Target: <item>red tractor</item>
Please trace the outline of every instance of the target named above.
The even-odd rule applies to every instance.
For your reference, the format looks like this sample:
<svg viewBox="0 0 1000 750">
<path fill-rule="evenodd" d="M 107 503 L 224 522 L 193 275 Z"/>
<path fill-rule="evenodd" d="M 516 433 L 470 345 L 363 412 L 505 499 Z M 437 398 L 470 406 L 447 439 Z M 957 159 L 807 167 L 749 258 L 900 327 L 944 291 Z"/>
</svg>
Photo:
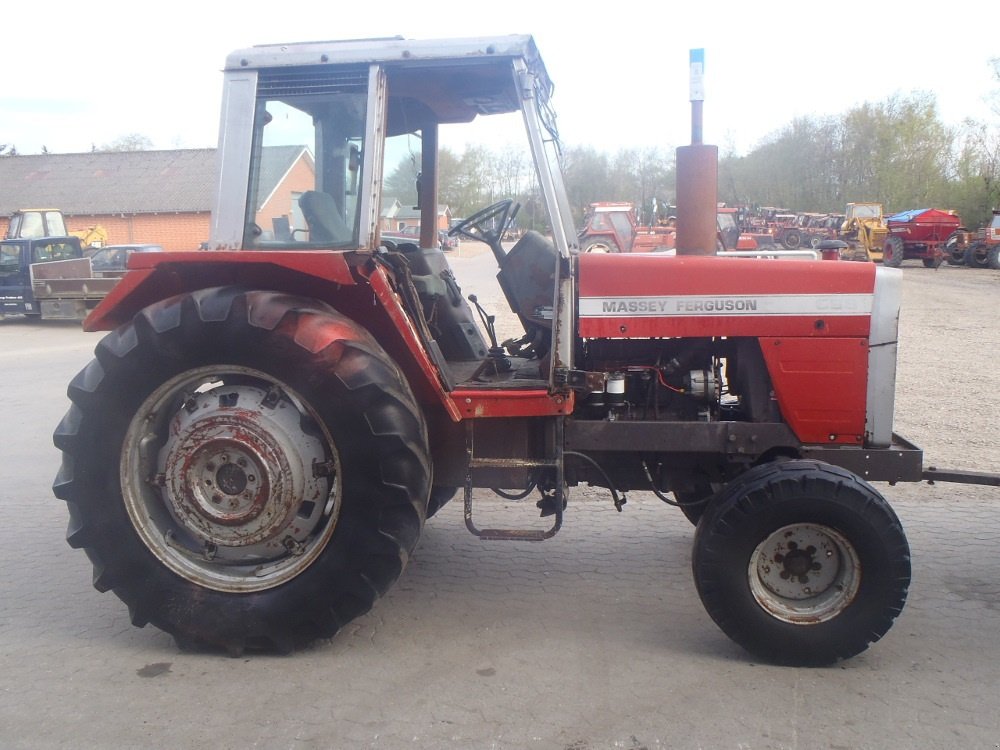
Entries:
<svg viewBox="0 0 1000 750">
<path fill-rule="evenodd" d="M 990 224 L 974 233 L 969 233 L 962 256 L 966 265 L 973 268 L 983 268 L 1000 269 L 1000 210 L 994 210 Z"/>
<path fill-rule="evenodd" d="M 660 252 L 674 249 L 675 229 L 669 222 L 662 225 L 644 226 L 639 224 L 634 207 L 631 203 L 619 202 L 598 202 L 590 205 L 584 218 L 584 226 L 577 237 L 582 252 Z"/>
<path fill-rule="evenodd" d="M 134 254 L 125 277 L 85 323 L 87 330 L 107 330 L 94 359 L 68 386 L 71 408 L 54 433 L 64 459 L 53 489 L 70 507 L 68 541 L 94 561 L 94 585 L 123 599 L 136 626 L 152 623 L 185 644 L 242 653 L 245 649 L 289 651 L 334 634 L 373 605 L 400 575 L 428 517 L 459 494 L 469 530 L 483 539 L 537 541 L 558 533 L 573 485 L 603 486 L 620 511 L 630 489 L 653 493 L 697 524 L 692 565 L 698 593 L 718 627 L 756 656 L 780 663 L 821 664 L 854 655 L 885 634 L 904 604 L 910 576 L 909 550 L 899 519 L 870 481 L 920 481 L 923 453 L 892 433 L 900 272 L 872 265 L 714 257 L 715 247 L 686 246 L 678 255 L 580 253 L 560 172 L 549 77 L 531 36 L 437 40 L 390 39 L 263 46 L 237 51 L 225 63 L 219 183 L 209 252 Z M 522 124 L 534 160 L 549 231 L 526 231 L 509 250 L 500 242 L 518 208 L 510 198 L 486 206 L 451 229 L 489 245 L 518 335 L 501 342 L 477 295 L 463 293 L 435 234 L 440 132 L 482 117 Z M 379 240 L 382 177 L 419 147 L 421 233 L 414 243 Z M 474 488 L 537 498 L 546 526 L 482 529 Z M 691 224 L 703 223 L 710 244 L 715 205 L 708 199 Z M 295 180 L 273 166 L 295 160 Z"/>
<path fill-rule="evenodd" d="M 673 218 L 661 225 L 647 226 L 638 224 L 633 204 L 618 202 L 602 202 L 591 204 L 584 218 L 584 226 L 577 236 L 581 251 L 587 253 L 618 253 L 661 252 L 674 250 L 676 231 Z M 750 251 L 758 249 L 758 242 L 754 237 L 742 231 L 737 221 L 738 209 L 734 208 L 718 207 L 717 212 L 717 251 Z"/>
<path fill-rule="evenodd" d="M 885 266 L 898 267 L 907 259 L 921 260 L 924 266 L 930 268 L 937 268 L 944 262 L 946 243 L 959 229 L 961 221 L 955 212 L 936 209 L 917 209 L 898 213 L 885 218 L 888 233 L 883 246 L 882 261 Z"/>
</svg>

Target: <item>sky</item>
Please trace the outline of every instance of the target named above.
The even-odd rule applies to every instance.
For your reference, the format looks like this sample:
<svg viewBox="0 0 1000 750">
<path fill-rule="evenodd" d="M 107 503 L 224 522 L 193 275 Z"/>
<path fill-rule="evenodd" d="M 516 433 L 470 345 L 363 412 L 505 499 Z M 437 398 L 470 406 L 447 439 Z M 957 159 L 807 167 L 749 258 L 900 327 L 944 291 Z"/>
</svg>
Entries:
<svg viewBox="0 0 1000 750">
<path fill-rule="evenodd" d="M 954 0 L 922 10 L 897 0 L 751 3 L 744 1 L 573 3 L 552 0 L 365 2 L 299 0 L 286 6 L 269 0 L 175 0 L 171 3 L 94 0 L 87 3 L 61 4 L 48 15 L 22 2 L 5 11 L 0 73 L 0 142 L 24 154 L 85 152 L 133 133 L 147 137 L 157 149 L 214 147 L 217 143 L 223 64 L 229 52 L 256 44 L 392 36 L 423 38 L 533 34 L 555 86 L 554 102 L 563 143 L 615 153 L 622 148 L 673 148 L 690 143 L 689 49 L 705 49 L 704 142 L 719 145 L 721 153 L 746 153 L 798 117 L 838 116 L 857 106 L 924 91 L 935 95 L 941 121 L 955 126 L 967 118 L 999 122 L 1000 86 L 988 61 L 1000 55 L 1000 46 L 979 30 L 991 21 L 981 0 Z"/>
</svg>

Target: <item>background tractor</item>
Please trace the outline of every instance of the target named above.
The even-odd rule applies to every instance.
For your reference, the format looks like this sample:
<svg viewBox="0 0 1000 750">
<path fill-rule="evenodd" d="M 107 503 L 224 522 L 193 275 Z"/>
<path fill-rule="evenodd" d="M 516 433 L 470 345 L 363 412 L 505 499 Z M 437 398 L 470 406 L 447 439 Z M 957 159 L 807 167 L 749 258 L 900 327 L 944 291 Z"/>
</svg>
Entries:
<svg viewBox="0 0 1000 750">
<path fill-rule="evenodd" d="M 560 531 L 574 485 L 602 486 L 616 509 L 625 511 L 628 491 L 650 491 L 696 525 L 692 568 L 700 599 L 721 630 L 757 657 L 788 664 L 823 664 L 854 655 L 885 634 L 904 605 L 910 574 L 909 550 L 901 523 L 872 482 L 922 480 L 922 452 L 894 434 L 892 424 L 901 272 L 875 265 L 717 256 L 717 149 L 700 143 L 700 106 L 692 111 L 692 145 L 678 149 L 677 254 L 580 252 L 561 173 L 551 82 L 531 36 L 439 40 L 384 39 L 263 46 L 235 51 L 225 62 L 219 177 L 210 252 L 135 253 L 126 274 L 84 324 L 88 330 L 107 330 L 92 361 L 68 386 L 72 405 L 53 437 L 64 458 L 53 489 L 70 510 L 68 541 L 94 561 L 94 585 L 123 599 L 135 625 L 155 624 L 186 646 L 289 651 L 332 635 L 373 606 L 401 574 L 427 520 L 458 494 L 468 530 L 483 540 L 542 541 Z M 502 241 L 518 210 L 509 196 L 456 223 L 451 231 L 490 247 L 503 302 L 518 331 L 501 341 L 487 296 L 463 291 L 436 236 L 438 144 L 449 130 L 472 127 L 482 118 L 525 135 L 548 231 L 527 231 L 513 244 Z M 382 180 L 402 160 L 420 163 L 421 231 L 415 242 L 393 243 L 378 234 Z M 271 148 L 307 150 L 313 158 L 294 186 L 274 195 L 264 174 Z M 542 519 L 484 524 L 476 490 L 532 500 Z M 263 230 L 279 219 L 290 228 L 281 235 Z"/>
<path fill-rule="evenodd" d="M 639 224 L 633 204 L 622 202 L 600 202 L 590 204 L 584 218 L 584 224 L 577 238 L 582 252 L 661 252 L 674 248 L 675 227 L 669 221 L 659 224 L 647 226 Z"/>
<path fill-rule="evenodd" d="M 848 203 L 838 239 L 847 242 L 848 246 L 842 253 L 844 259 L 881 261 L 885 241 L 888 236 L 888 230 L 884 223 L 882 205 L 878 203 L 863 202 L 861 203 Z"/>
<path fill-rule="evenodd" d="M 965 264 L 973 268 L 983 268 L 1000 269 L 1000 210 L 994 210 L 990 224 L 978 230 L 973 234 L 968 235 L 963 256 Z"/>
<path fill-rule="evenodd" d="M 638 224 L 634 207 L 631 203 L 602 202 L 591 204 L 584 218 L 584 225 L 578 235 L 578 241 L 582 252 L 626 252 L 662 252 L 674 250 L 676 238 L 676 219 L 672 217 L 659 224 L 647 226 Z M 717 208 L 717 251 L 745 250 L 756 250 L 759 246 L 755 237 L 741 230 L 738 218 L 738 209 L 721 206 Z M 773 244 L 770 235 L 766 235 L 767 244 Z"/>
</svg>

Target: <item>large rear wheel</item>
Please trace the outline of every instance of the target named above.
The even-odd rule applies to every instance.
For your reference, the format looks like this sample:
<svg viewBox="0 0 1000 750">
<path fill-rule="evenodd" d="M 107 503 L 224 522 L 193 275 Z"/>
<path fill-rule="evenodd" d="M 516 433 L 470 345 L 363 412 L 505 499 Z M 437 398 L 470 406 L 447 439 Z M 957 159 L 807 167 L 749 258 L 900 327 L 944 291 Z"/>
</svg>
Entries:
<svg viewBox="0 0 1000 750">
<path fill-rule="evenodd" d="M 886 241 L 883 248 L 883 265 L 890 267 L 900 267 L 904 259 L 904 244 L 901 238 L 894 236 L 889 236 Z"/>
<path fill-rule="evenodd" d="M 134 625 L 155 624 L 183 644 L 222 648 L 237 654 L 247 648 L 288 651 L 334 633 L 347 622 L 368 610 L 399 576 L 417 540 L 425 515 L 430 479 L 426 426 L 412 394 L 393 362 L 366 331 L 321 303 L 279 294 L 222 288 L 181 296 L 152 306 L 99 343 L 95 359 L 69 385 L 73 405 L 53 436 L 65 459 L 53 490 L 70 505 L 69 544 L 84 548 L 95 565 L 95 588 L 114 591 L 128 606 Z"/>
<path fill-rule="evenodd" d="M 779 240 L 786 249 L 793 250 L 798 249 L 802 243 L 802 234 L 797 230 L 789 230 L 782 235 L 781 235 Z"/>
<path fill-rule="evenodd" d="M 699 523 L 695 539 L 693 564 L 696 587 L 709 614 L 724 632 L 754 655 L 775 663 L 795 665 L 822 665 L 855 655 L 883 636 L 903 607 L 910 578 L 909 550 L 901 525 L 886 501 L 869 485 L 848 471 L 815 461 L 795 460 L 755 467 L 733 482 L 717 497 Z"/>
</svg>

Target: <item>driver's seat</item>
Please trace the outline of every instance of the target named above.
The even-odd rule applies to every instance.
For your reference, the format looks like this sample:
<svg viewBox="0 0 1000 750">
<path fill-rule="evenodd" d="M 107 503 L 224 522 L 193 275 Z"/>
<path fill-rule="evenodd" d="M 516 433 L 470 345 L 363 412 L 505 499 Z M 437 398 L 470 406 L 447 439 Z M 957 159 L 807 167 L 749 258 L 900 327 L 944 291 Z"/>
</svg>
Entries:
<svg viewBox="0 0 1000 750">
<path fill-rule="evenodd" d="M 552 242 L 536 231 L 529 229 L 504 257 L 498 277 L 501 287 L 514 312 L 525 320 L 547 329 L 553 327 L 551 318 L 558 254 Z"/>
<path fill-rule="evenodd" d="M 337 244 L 344 244 L 351 241 L 353 233 L 344 220 L 332 196 L 328 193 L 317 191 L 306 191 L 299 196 L 298 204 L 309 229 L 310 241 Z"/>
</svg>

